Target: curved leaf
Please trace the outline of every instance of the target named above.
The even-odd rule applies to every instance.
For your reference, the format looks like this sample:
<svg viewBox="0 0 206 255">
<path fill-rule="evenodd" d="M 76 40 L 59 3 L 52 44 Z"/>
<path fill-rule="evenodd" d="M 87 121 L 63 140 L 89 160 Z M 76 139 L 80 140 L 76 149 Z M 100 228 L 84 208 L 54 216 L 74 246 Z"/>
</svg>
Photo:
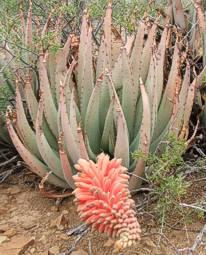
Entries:
<svg viewBox="0 0 206 255">
<path fill-rule="evenodd" d="M 18 137 L 14 129 L 8 116 L 7 117 L 7 127 L 11 138 L 13 143 L 14 143 L 17 150 L 20 155 L 27 165 L 31 170 L 33 172 L 43 178 L 44 177 L 48 174 L 49 170 L 46 166 L 31 153 L 30 152 L 30 151 L 26 149 L 21 141 Z M 53 174 L 49 174 L 48 178 L 48 182 L 60 187 L 65 188 L 67 187 L 66 183 Z"/>
<path fill-rule="evenodd" d="M 53 101 L 51 90 L 47 73 L 46 63 L 43 55 L 40 55 L 39 60 L 39 69 L 40 83 L 42 96 L 44 104 L 44 110 L 45 116 L 50 128 L 57 139 L 58 139 L 58 128 L 56 118 L 57 120 L 57 111 L 54 100 Z"/>
<path fill-rule="evenodd" d="M 138 150 L 140 151 L 146 156 L 148 155 L 151 141 L 151 113 L 150 109 L 149 98 L 146 91 L 144 86 L 142 80 L 140 80 L 140 88 L 142 97 L 143 111 L 142 123 L 141 125 L 140 132 L 139 145 Z M 136 188 L 140 185 L 141 181 L 141 179 L 137 179 L 139 175 L 141 177 L 144 171 L 145 164 L 144 159 L 139 159 L 137 162 L 135 169 L 133 172 L 133 174 L 130 179 L 129 186 L 130 190 L 132 190 Z"/>
</svg>

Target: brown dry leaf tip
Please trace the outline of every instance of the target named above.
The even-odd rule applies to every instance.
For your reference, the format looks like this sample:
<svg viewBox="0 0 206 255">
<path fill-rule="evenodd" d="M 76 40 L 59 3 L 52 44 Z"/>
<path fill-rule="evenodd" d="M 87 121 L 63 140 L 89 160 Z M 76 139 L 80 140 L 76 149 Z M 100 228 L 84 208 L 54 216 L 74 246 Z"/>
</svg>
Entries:
<svg viewBox="0 0 206 255">
<path fill-rule="evenodd" d="M 76 188 L 74 192 L 76 198 L 75 200 L 77 204 L 77 210 L 82 221 L 89 225 L 94 229 L 98 230 L 99 232 L 108 234 L 111 238 L 120 238 L 115 244 L 115 249 L 123 249 L 132 245 L 140 240 L 140 232 L 141 234 L 140 226 L 135 215 L 135 204 L 131 197 L 128 186 L 128 181 L 129 177 L 127 173 L 127 169 L 121 165 L 122 161 L 119 159 L 115 159 L 110 160 L 108 155 L 102 153 L 97 158 L 97 163 L 96 163 L 82 159 L 79 160 L 75 167 L 79 172 L 78 175 L 74 176 L 73 178 L 75 182 Z"/>
<path fill-rule="evenodd" d="M 17 115 L 15 110 L 11 108 L 13 107 L 9 106 L 7 108 L 6 114 L 6 118 L 14 122 L 15 124 L 17 117 Z"/>
</svg>

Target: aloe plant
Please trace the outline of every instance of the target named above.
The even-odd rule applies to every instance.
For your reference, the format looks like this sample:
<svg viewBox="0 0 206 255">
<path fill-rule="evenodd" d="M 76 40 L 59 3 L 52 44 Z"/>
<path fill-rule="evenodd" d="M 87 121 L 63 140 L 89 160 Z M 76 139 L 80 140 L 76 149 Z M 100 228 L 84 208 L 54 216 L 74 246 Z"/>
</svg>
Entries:
<svg viewBox="0 0 206 255">
<path fill-rule="evenodd" d="M 96 160 L 97 155 L 103 151 L 113 157 L 122 159 L 123 166 L 127 168 L 131 174 L 130 183 L 130 190 L 134 189 L 140 184 L 138 176 L 142 175 L 144 171 L 144 160 L 133 160 L 131 153 L 138 150 L 146 155 L 150 152 L 154 152 L 159 144 L 170 131 L 186 139 L 188 135 L 188 123 L 195 95 L 196 79 L 190 84 L 191 69 L 186 54 L 182 46 L 183 39 L 180 35 L 172 33 L 172 27 L 167 23 L 163 29 L 158 26 L 158 18 L 154 23 L 146 19 L 138 23 L 137 32 L 134 38 L 125 42 L 112 24 L 112 10 L 110 2 L 105 15 L 100 47 L 93 44 L 92 29 L 86 10 L 83 17 L 78 54 L 78 58 L 73 45 L 76 38 L 70 34 L 63 47 L 51 52 L 42 45 L 38 61 L 38 77 L 30 68 L 23 74 L 23 80 L 18 75 L 16 83 L 16 108 L 7 110 L 7 125 L 10 136 L 18 152 L 33 172 L 43 177 L 49 172 L 48 181 L 57 186 L 74 188 L 74 183 L 72 177 L 76 172 L 73 166 L 80 158 Z M 31 6 L 25 28 L 25 40 L 28 45 L 33 45 L 32 36 L 32 11 Z M 30 116 L 28 120 L 23 103 L 25 99 Z M 46 33 L 49 23 L 49 19 L 43 30 L 42 36 Z M 27 54 L 28 61 L 32 61 L 31 54 Z M 185 72 L 181 73 L 181 68 L 185 66 Z M 36 86 L 39 90 L 39 95 L 36 91 Z M 172 56 L 171 67 L 169 62 Z"/>
</svg>

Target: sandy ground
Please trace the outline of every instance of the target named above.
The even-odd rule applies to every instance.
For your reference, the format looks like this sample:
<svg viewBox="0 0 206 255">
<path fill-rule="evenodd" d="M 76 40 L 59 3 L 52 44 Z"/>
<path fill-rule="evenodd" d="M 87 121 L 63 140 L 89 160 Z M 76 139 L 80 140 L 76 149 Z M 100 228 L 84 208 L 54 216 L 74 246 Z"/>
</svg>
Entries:
<svg viewBox="0 0 206 255">
<path fill-rule="evenodd" d="M 113 242 L 104 235 L 89 231 L 78 241 L 79 236 L 75 235 L 67 236 L 67 232 L 81 224 L 77 214 L 75 205 L 72 197 L 64 199 L 61 204 L 57 207 L 55 200 L 42 197 L 38 190 L 34 187 L 29 187 L 27 182 L 17 175 L 10 180 L 0 186 L 0 255 L 65 255 L 69 254 L 76 255 L 106 255 L 113 254 Z M 147 213 L 137 216 L 142 226 L 142 241 L 135 246 L 120 253 L 122 255 L 145 255 L 149 254 L 153 255 L 160 254 L 164 255 L 177 254 L 177 249 L 192 246 L 197 235 L 205 224 L 204 220 L 200 221 L 196 218 L 192 219 L 192 223 L 180 226 L 176 226 L 177 229 L 163 228 L 163 235 L 159 235 L 160 229 L 160 225 Z M 198 247 L 193 254 L 206 255 L 206 238 L 203 238 L 203 242 Z M 185 251 L 178 254 L 190 254 Z M 70 250 L 73 246 L 73 251 Z"/>
</svg>

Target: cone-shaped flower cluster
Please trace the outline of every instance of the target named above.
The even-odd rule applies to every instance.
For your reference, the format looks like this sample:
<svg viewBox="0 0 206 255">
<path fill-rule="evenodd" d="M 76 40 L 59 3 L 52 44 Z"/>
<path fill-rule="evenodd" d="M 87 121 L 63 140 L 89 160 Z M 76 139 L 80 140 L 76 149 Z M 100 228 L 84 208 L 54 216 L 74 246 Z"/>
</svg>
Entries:
<svg viewBox="0 0 206 255">
<path fill-rule="evenodd" d="M 87 224 L 91 225 L 92 229 L 96 229 L 100 232 L 105 233 L 112 237 L 112 238 L 119 237 L 119 239 L 116 243 L 116 248 L 121 249 L 130 246 L 140 239 L 140 227 L 135 214 L 134 208 L 135 204 L 131 197 L 128 187 L 128 181 L 129 177 L 127 174 L 127 169 L 121 165 L 121 159 L 115 159 L 109 160 L 109 156 L 102 153 L 97 158 L 97 163 L 80 159 L 74 167 L 80 172 L 75 176 L 73 177 L 75 182 L 76 188 L 74 192 L 76 197 L 75 201 L 77 202 L 78 207 L 77 209 L 81 219 Z"/>
</svg>

